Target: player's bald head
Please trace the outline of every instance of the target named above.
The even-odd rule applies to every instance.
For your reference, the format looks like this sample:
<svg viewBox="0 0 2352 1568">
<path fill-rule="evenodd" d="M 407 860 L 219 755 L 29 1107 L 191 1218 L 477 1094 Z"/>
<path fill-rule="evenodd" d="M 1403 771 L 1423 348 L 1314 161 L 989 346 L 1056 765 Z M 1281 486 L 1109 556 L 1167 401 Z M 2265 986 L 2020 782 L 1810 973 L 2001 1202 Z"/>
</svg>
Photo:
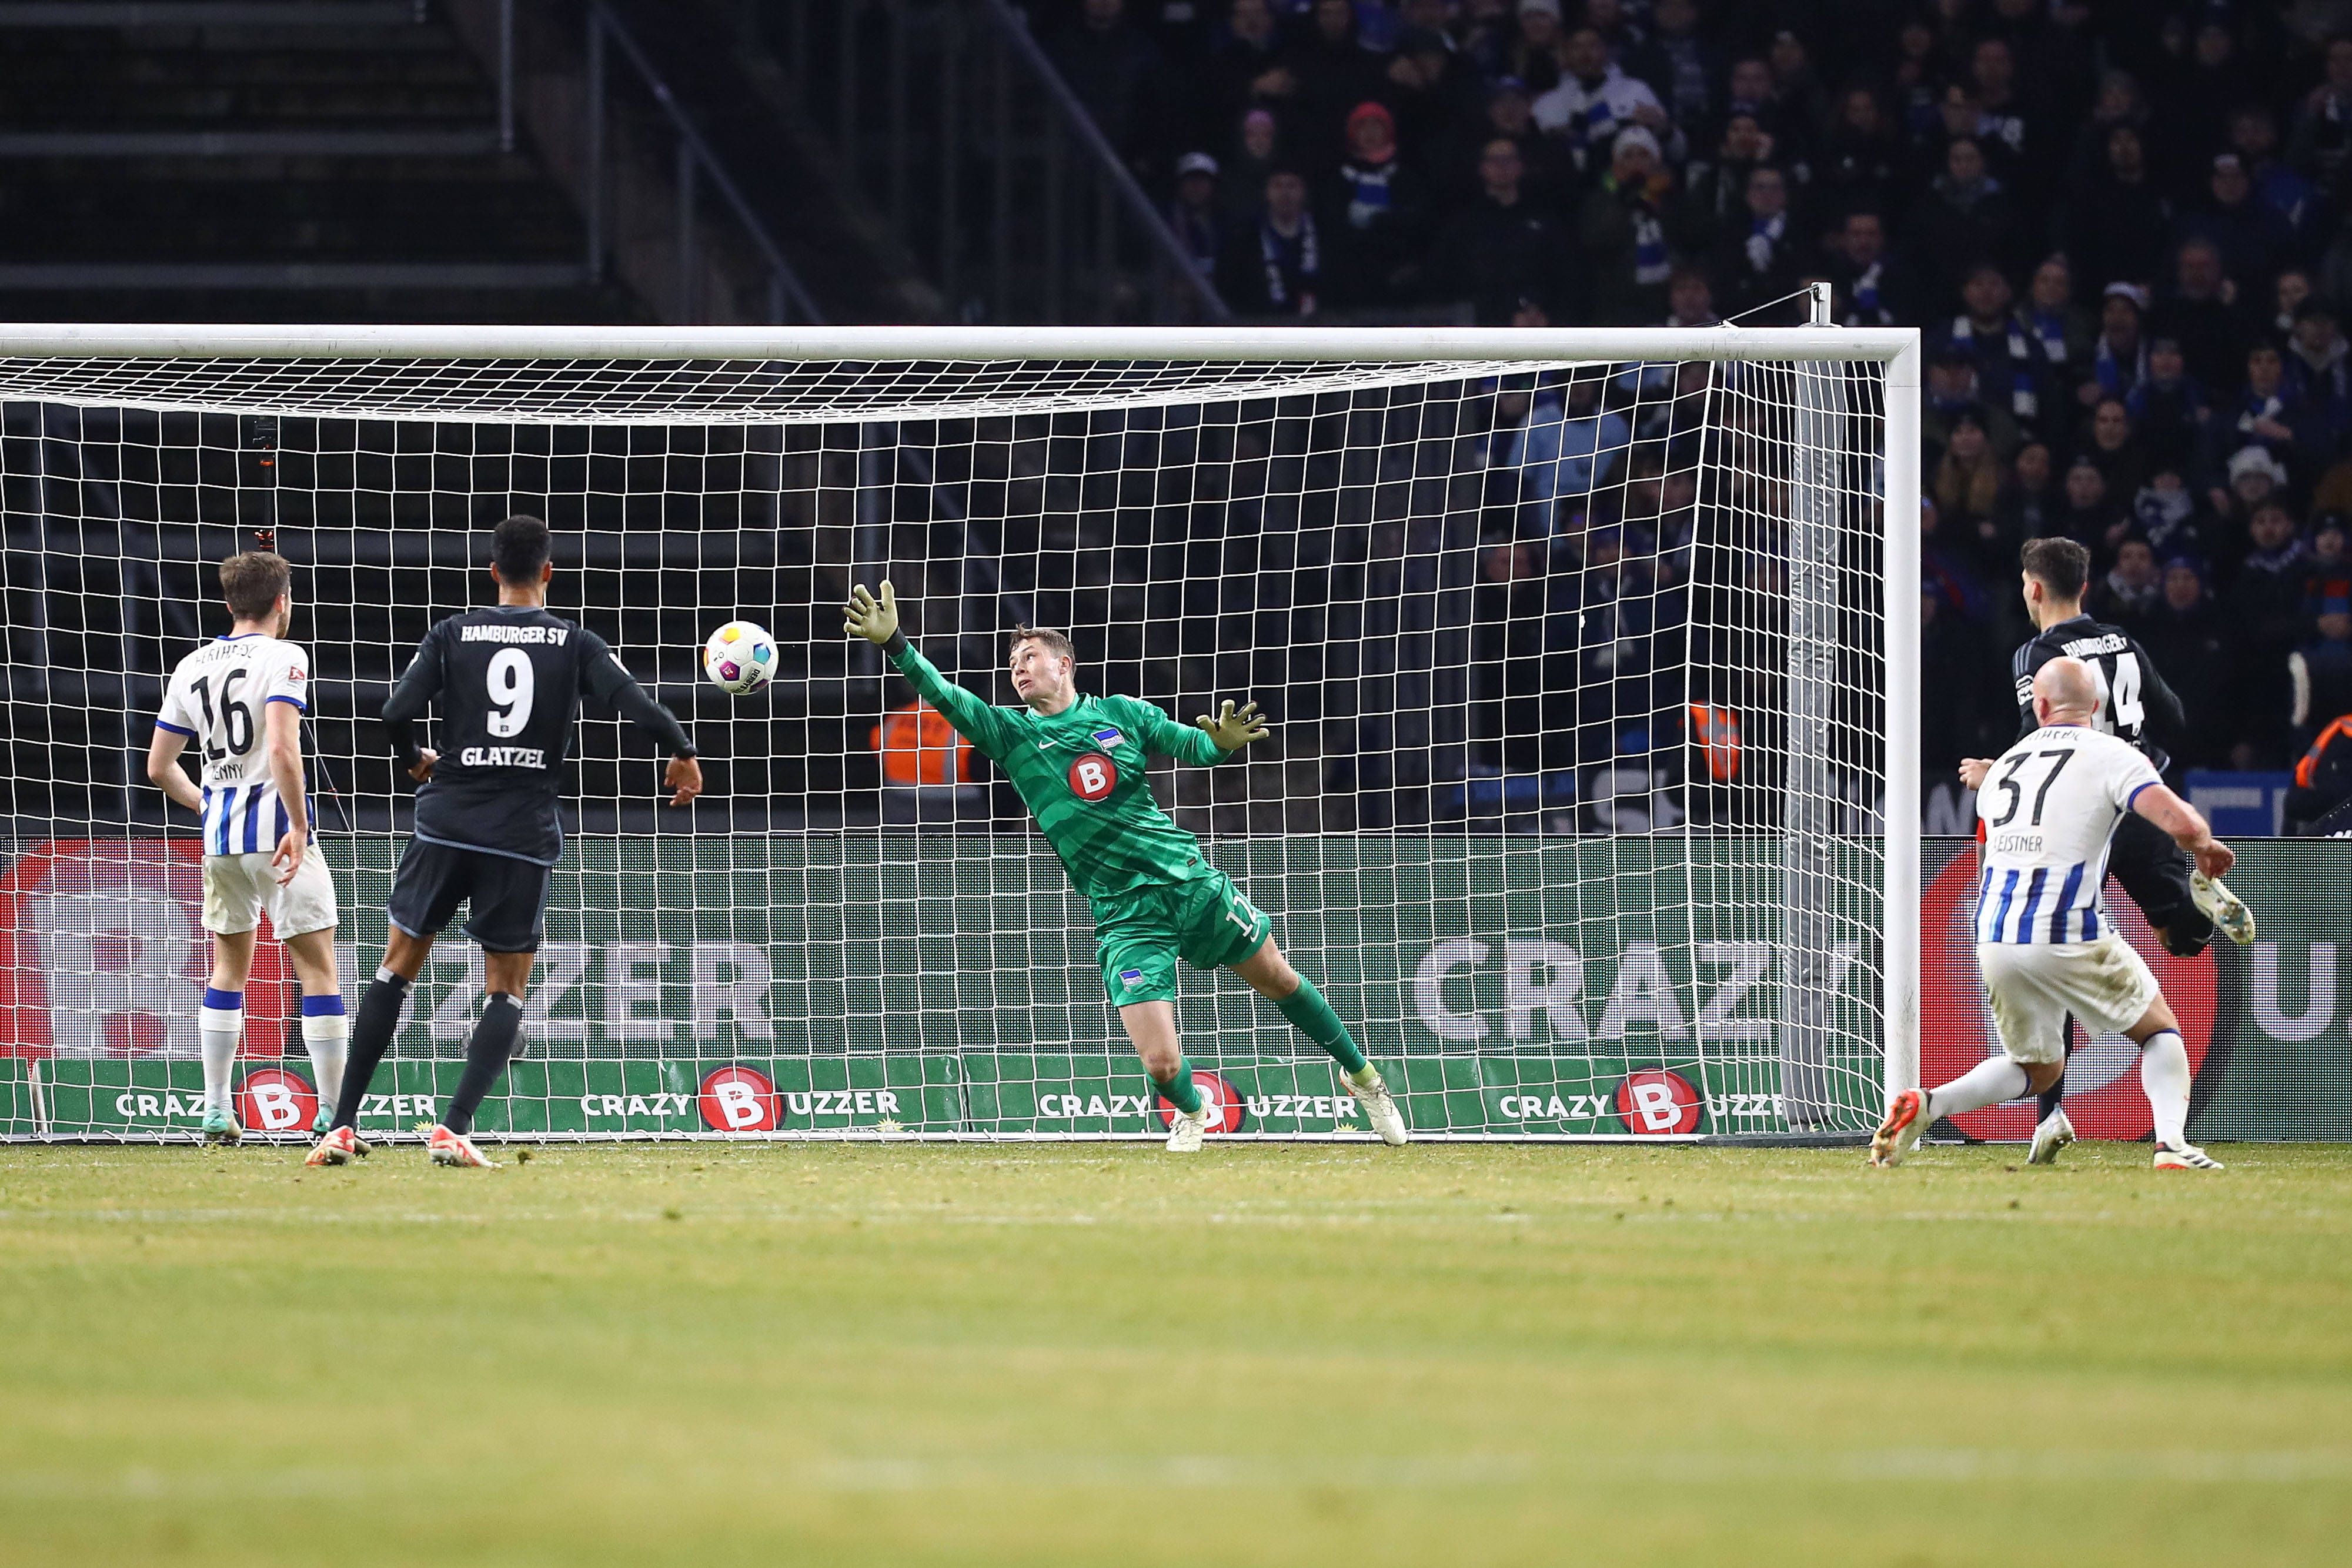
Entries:
<svg viewBox="0 0 2352 1568">
<path fill-rule="evenodd" d="M 2087 723 L 2095 714 L 2099 696 L 2096 674 L 2086 662 L 2070 656 L 2046 662 L 2034 676 L 2033 690 L 2037 716 L 2042 723 Z"/>
</svg>

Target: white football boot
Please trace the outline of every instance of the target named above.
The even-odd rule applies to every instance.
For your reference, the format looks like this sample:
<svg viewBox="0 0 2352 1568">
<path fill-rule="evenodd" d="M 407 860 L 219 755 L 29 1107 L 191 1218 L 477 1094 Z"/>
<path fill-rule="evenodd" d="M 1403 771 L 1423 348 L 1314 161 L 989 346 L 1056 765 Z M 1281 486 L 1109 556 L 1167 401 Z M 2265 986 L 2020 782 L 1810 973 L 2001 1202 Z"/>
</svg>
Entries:
<svg viewBox="0 0 2352 1568">
<path fill-rule="evenodd" d="M 2034 1130 L 2027 1164 L 2037 1166 L 2053 1165 L 2060 1152 L 2077 1139 L 2076 1132 L 2062 1106 L 2053 1110 Z"/>
<path fill-rule="evenodd" d="M 2156 1149 L 2153 1161 L 2154 1168 L 2159 1170 L 2180 1170 L 2220 1171 L 2226 1168 L 2197 1146 L 2186 1145 L 2171 1145 L 2159 1144 Z"/>
<path fill-rule="evenodd" d="M 1202 1093 L 1198 1112 L 1190 1113 L 1176 1110 L 1165 1145 L 1168 1152 L 1184 1154 L 1196 1153 L 1201 1150 L 1210 1120 L 1218 1111 L 1212 1096 Z"/>
<path fill-rule="evenodd" d="M 2250 908 L 2218 879 L 2207 877 L 2203 873 L 2192 871 L 2190 881 L 2193 904 L 2213 922 L 2215 927 L 2238 946 L 2249 946 L 2256 939 L 2256 924 Z"/>
<path fill-rule="evenodd" d="M 1367 1083 L 1359 1083 L 1353 1076 L 1343 1071 L 1339 1076 L 1356 1100 L 1363 1105 L 1371 1126 L 1384 1143 L 1392 1146 L 1403 1145 L 1409 1139 L 1408 1129 L 1392 1095 L 1376 1069 L 1368 1064 L 1365 1071 L 1370 1081 Z"/>
</svg>

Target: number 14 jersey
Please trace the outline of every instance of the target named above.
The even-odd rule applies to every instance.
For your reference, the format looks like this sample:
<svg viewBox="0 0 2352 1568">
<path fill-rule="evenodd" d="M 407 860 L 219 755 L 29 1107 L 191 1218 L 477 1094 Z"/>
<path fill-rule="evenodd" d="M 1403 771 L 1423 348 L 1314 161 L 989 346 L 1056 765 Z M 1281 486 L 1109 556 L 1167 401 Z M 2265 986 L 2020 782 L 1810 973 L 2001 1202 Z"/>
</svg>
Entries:
<svg viewBox="0 0 2352 1568">
<path fill-rule="evenodd" d="M 1979 943 L 2041 945 L 2095 941 L 2109 928 L 2099 901 L 2113 831 L 2142 791 L 2161 782 L 2149 758 L 2123 740 L 2084 726 L 2052 726 L 2031 732 L 1994 762 L 1977 798 L 1983 828 L 1982 870 L 1974 914 Z"/>
<path fill-rule="evenodd" d="M 303 649 L 289 642 L 256 632 L 218 638 L 183 659 L 172 674 L 156 721 L 157 727 L 185 737 L 201 753 L 205 853 L 223 855 L 273 852 L 290 824 L 267 762 L 265 711 L 268 703 L 288 703 L 299 713 L 308 710 L 308 659 Z"/>
</svg>

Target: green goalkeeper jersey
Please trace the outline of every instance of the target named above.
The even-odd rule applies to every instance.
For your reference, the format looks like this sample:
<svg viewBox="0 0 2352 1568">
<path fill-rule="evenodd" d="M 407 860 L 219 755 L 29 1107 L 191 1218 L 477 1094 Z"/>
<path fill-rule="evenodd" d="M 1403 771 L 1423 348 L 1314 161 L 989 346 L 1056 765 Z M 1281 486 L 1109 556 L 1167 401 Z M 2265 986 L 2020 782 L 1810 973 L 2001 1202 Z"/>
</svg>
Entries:
<svg viewBox="0 0 2352 1568">
<path fill-rule="evenodd" d="M 1059 715 L 1042 716 L 1028 708 L 997 706 L 946 679 L 910 643 L 902 643 L 887 657 L 932 706 L 1010 779 L 1082 894 L 1092 898 L 1179 883 L 1210 873 L 1196 840 L 1161 811 L 1149 786 L 1145 769 L 1150 757 L 1163 755 L 1198 765 L 1212 765 L 1230 756 L 1202 729 L 1181 725 L 1150 703 L 1127 697 L 1081 695 Z"/>
</svg>

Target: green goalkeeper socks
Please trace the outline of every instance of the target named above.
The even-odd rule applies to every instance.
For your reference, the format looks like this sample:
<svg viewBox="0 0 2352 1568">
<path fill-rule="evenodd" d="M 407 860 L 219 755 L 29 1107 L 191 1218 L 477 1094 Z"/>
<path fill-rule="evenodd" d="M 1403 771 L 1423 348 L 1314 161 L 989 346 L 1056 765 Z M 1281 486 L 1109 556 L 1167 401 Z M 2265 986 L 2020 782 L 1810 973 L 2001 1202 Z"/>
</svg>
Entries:
<svg viewBox="0 0 2352 1568">
<path fill-rule="evenodd" d="M 1328 1052 L 1351 1075 L 1366 1067 L 1366 1059 L 1339 1017 L 1312 982 L 1302 977 L 1298 989 L 1277 1004 L 1278 1010 L 1292 1024 Z"/>
<path fill-rule="evenodd" d="M 1198 1114 L 1202 1103 L 1200 1092 L 1192 1078 L 1192 1068 L 1188 1059 L 1180 1058 L 1176 1071 L 1171 1079 L 1162 1081 L 1156 1078 L 1152 1080 L 1160 1093 L 1182 1113 L 1188 1115 Z"/>
</svg>

